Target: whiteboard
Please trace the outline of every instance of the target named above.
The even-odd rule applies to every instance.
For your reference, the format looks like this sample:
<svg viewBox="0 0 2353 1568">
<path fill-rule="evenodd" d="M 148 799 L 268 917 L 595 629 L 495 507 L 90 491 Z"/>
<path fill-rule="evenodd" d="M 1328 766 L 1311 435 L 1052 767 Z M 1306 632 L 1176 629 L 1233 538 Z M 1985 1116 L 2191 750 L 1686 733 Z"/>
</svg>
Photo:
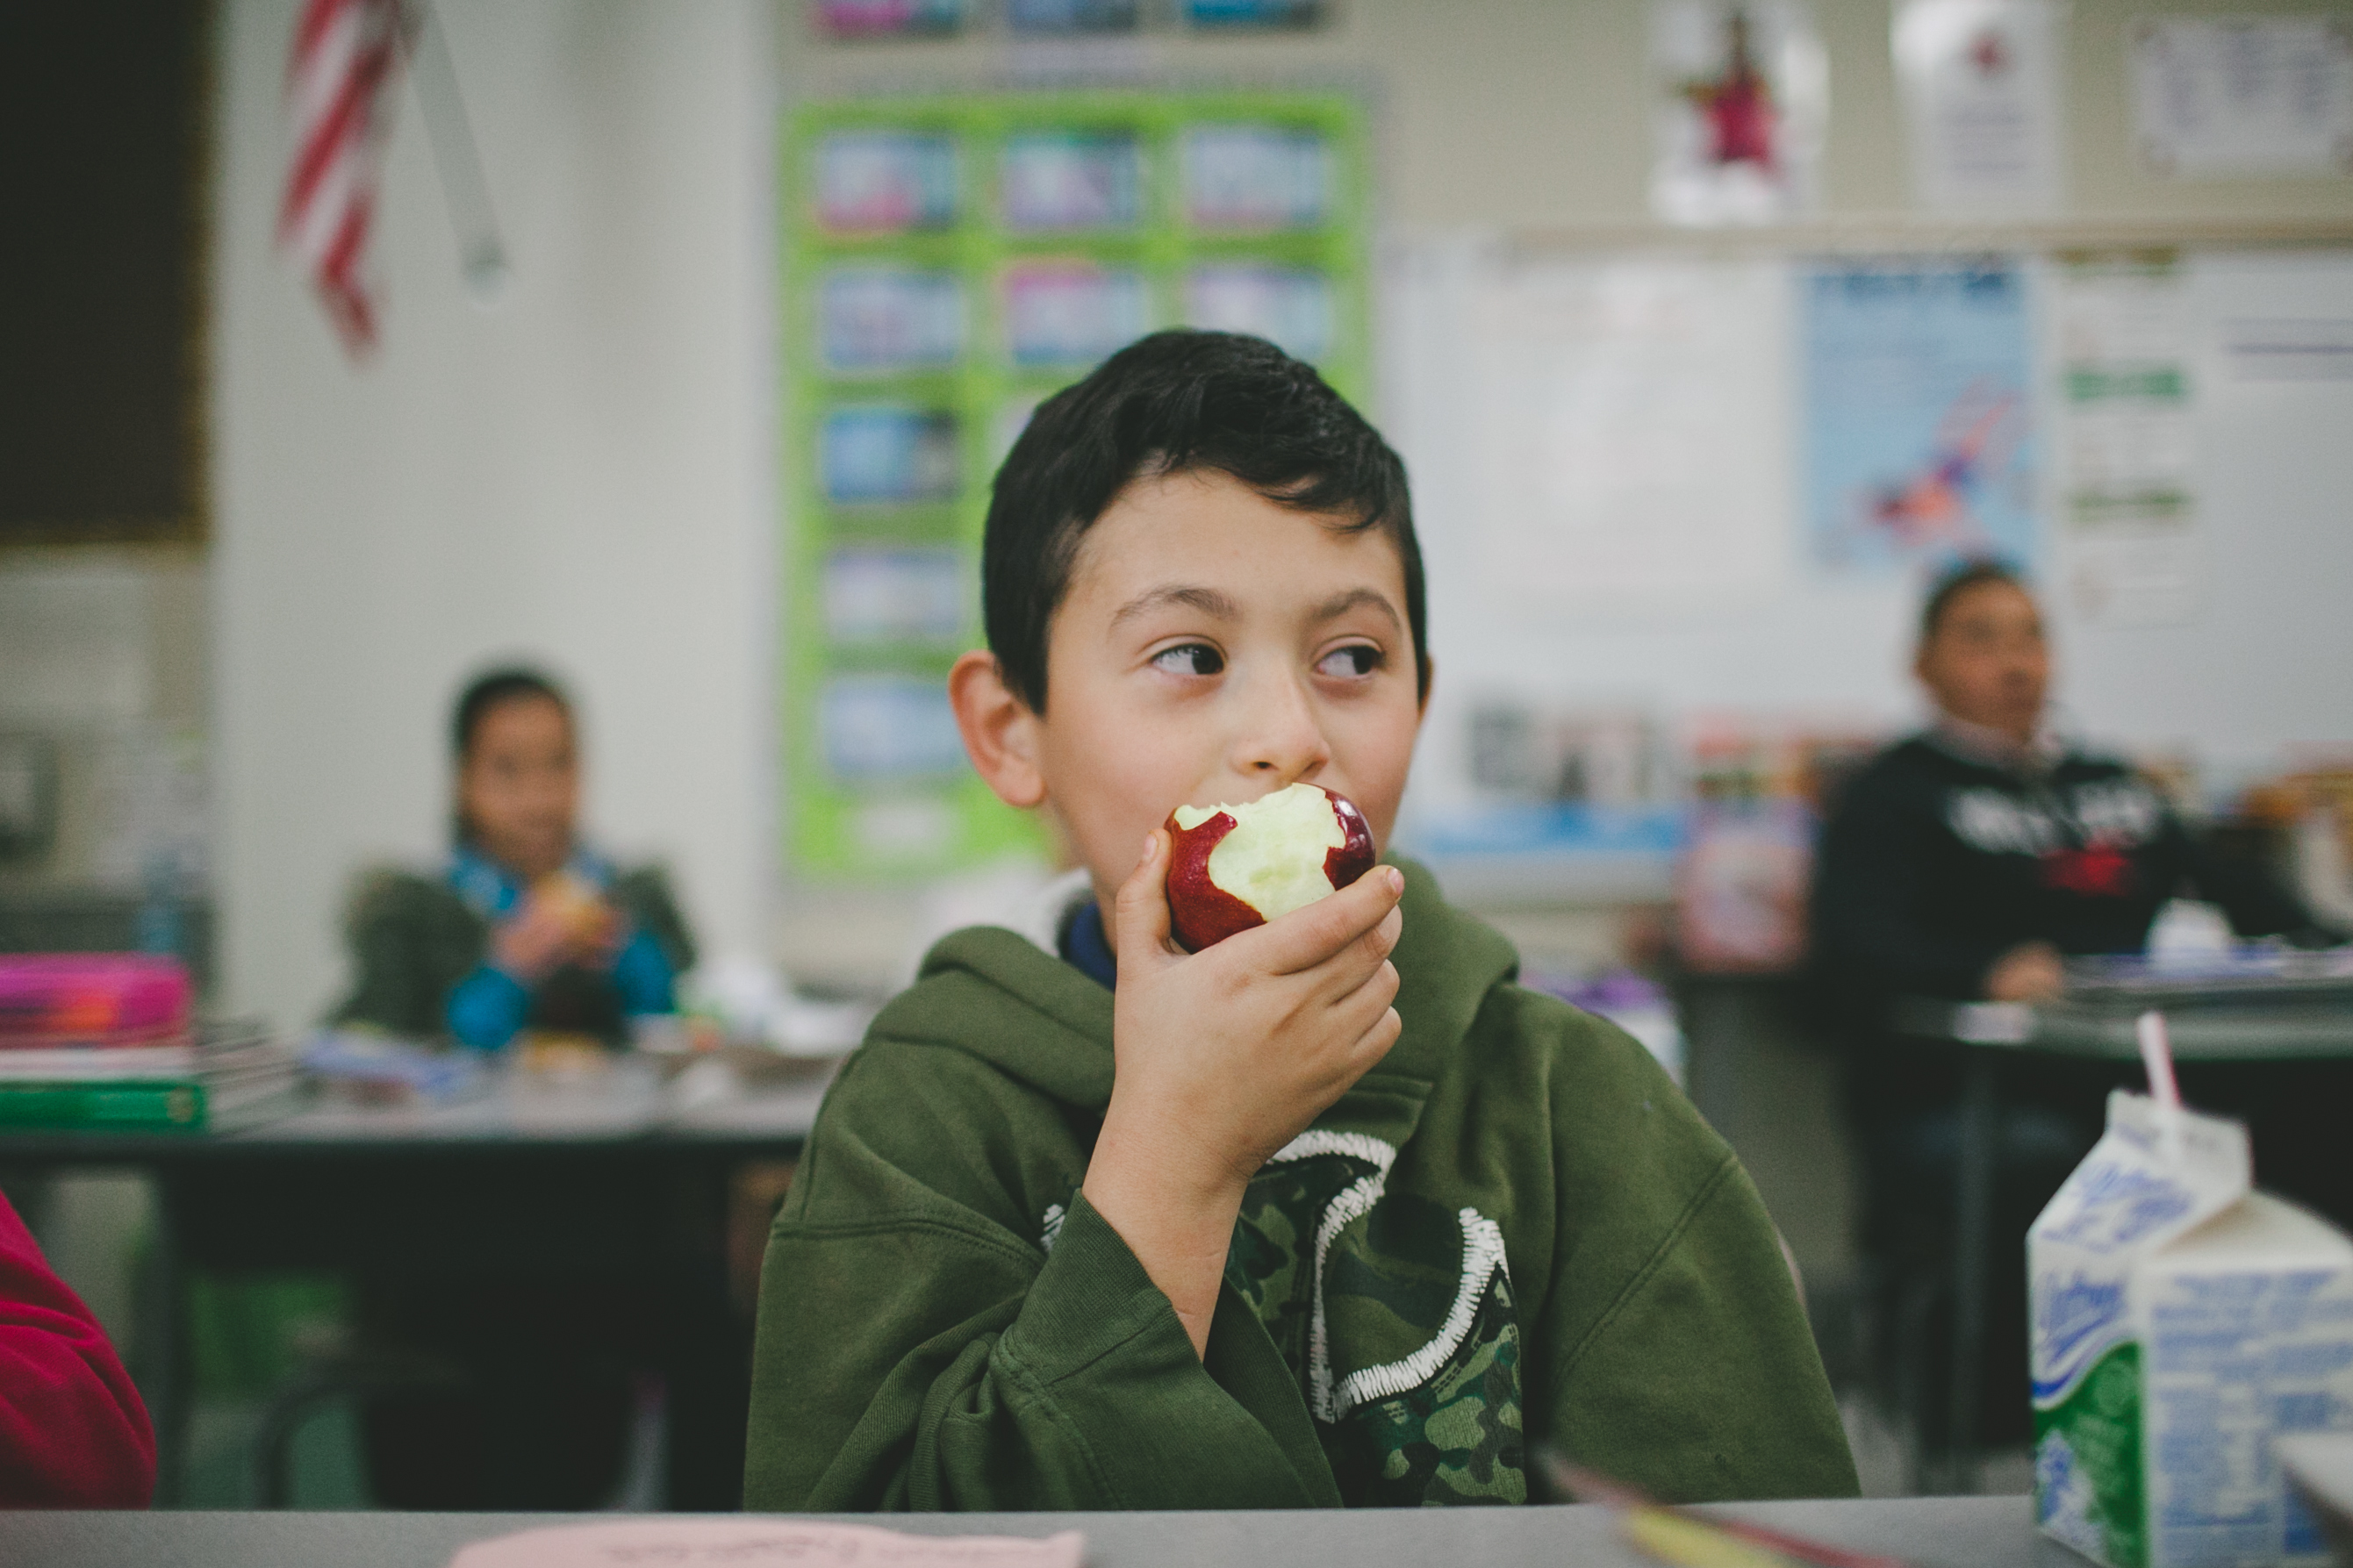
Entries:
<svg viewBox="0 0 2353 1568">
<path fill-rule="evenodd" d="M 1484 697 L 1651 711 L 1667 722 L 1712 712 L 1898 729 L 1924 711 L 1906 671 L 1921 582 L 1836 579 L 1798 558 L 1794 286 L 1759 295 L 1753 269 L 1803 265 L 1785 259 L 1564 256 L 1529 260 L 1479 237 L 1451 236 L 1399 245 L 1384 259 L 1384 428 L 1408 461 L 1430 584 L 1430 640 L 1437 678 L 1409 805 L 1413 814 L 1442 815 L 1469 804 L 1468 713 Z M 2332 252 L 2211 251 L 2184 259 L 2205 574 L 2200 608 L 2183 623 L 2129 627 L 2087 624 L 2054 594 L 2046 595 L 2060 668 L 2054 692 L 2060 726 L 2101 746 L 2195 756 L 2212 787 L 2280 763 L 2294 748 L 2353 744 L 2353 380 L 2336 363 L 2298 379 L 2254 378 L 2230 348 L 2253 322 L 2353 342 L 2353 256 Z M 1498 455 L 1516 449 L 1497 427 L 1525 425 L 1526 374 L 1497 375 L 1473 329 L 1503 268 L 1521 289 L 1573 293 L 1598 266 L 1720 268 L 1725 286 L 1767 317 L 1748 350 L 1727 356 L 1691 395 L 1726 424 L 1718 440 L 1692 442 L 1691 463 L 1714 467 L 1713 492 L 1744 498 L 1725 523 L 1746 534 L 1737 587 L 1695 574 L 1693 592 L 1592 592 L 1590 584 L 1553 581 L 1565 557 L 1531 552 L 1529 580 L 1499 593 L 1493 558 L 1514 549 L 1508 489 L 1523 477 L 1493 472 Z"/>
</svg>

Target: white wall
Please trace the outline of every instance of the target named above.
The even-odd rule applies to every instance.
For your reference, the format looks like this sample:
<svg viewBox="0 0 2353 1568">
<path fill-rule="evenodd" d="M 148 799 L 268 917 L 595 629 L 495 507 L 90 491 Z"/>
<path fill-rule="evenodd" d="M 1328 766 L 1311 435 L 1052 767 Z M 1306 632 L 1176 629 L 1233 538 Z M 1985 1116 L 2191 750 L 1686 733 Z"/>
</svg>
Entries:
<svg viewBox="0 0 2353 1568">
<path fill-rule="evenodd" d="M 668 858 L 707 947 L 755 947 L 764 934 L 770 861 L 772 481 L 769 477 L 770 12 L 755 0 L 441 0 L 444 19 L 514 269 L 497 308 L 480 310 L 461 289 L 450 226 L 412 94 L 402 89 L 374 247 L 385 300 L 384 345 L 370 363 L 350 363 L 271 237 L 289 140 L 280 94 L 297 0 L 230 0 L 220 10 L 213 287 L 215 773 L 227 1002 L 294 1026 L 313 1016 L 344 982 L 335 921 L 346 877 L 365 861 L 434 857 L 445 842 L 447 708 L 467 672 L 500 655 L 539 657 L 572 680 L 586 709 L 590 830 L 619 853 Z"/>
</svg>

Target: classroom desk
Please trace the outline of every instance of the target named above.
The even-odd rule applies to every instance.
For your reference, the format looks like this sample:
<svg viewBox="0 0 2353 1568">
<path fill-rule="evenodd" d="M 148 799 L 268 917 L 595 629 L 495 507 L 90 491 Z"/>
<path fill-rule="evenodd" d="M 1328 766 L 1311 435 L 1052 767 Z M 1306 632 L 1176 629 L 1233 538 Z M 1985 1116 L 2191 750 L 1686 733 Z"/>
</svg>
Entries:
<svg viewBox="0 0 2353 1568">
<path fill-rule="evenodd" d="M 2003 1059 L 2030 1052 L 2129 1064 L 2139 1061 L 2135 1021 L 2148 1007 L 2164 1010 L 2173 1056 L 2187 1062 L 2250 1062 L 2353 1058 L 2353 984 L 2337 983 L 2286 986 L 2230 986 L 2205 993 L 2176 987 L 2151 994 L 2112 993 L 2040 1005 L 1899 998 L 1892 1017 L 1898 1033 L 1964 1047 L 1964 1073 L 1954 1256 L 1955 1321 L 1950 1413 L 1950 1467 L 1957 1483 L 1967 1472 L 1965 1458 L 1974 1447 L 1985 1331 L 1983 1299 L 1989 1249 L 1996 1155 L 1998 1078 Z"/>
<path fill-rule="evenodd" d="M 156 1233 L 142 1311 L 141 1383 L 158 1432 L 159 1501 L 179 1498 L 185 1454 L 185 1279 L 188 1268 L 397 1268 L 406 1259 L 445 1267 L 493 1260 L 511 1268 L 611 1256 L 658 1258 L 677 1247 L 681 1229 L 723 1211 L 726 1176 L 741 1161 L 791 1157 L 807 1135 L 835 1063 L 808 1063 L 777 1082 L 698 1103 L 682 1102 L 649 1064 L 630 1062 L 595 1080 L 562 1088 L 501 1079 L 484 1097 L 451 1105 L 389 1108 L 317 1102 L 259 1126 L 222 1133 L 0 1132 L 0 1169 L 40 1174 L 69 1167 L 132 1166 L 149 1172 L 159 1194 Z"/>
<path fill-rule="evenodd" d="M 362 1156 L 392 1150 L 408 1155 L 468 1149 L 678 1146 L 763 1152 L 797 1145 L 808 1133 L 837 1061 L 813 1059 L 778 1081 L 701 1103 L 684 1102 L 649 1065 L 626 1062 L 599 1078 L 575 1083 L 532 1084 L 510 1075 L 497 1078 L 483 1096 L 446 1105 L 364 1106 L 321 1099 L 266 1122 L 231 1131 L 202 1133 L 0 1131 L 0 1165 L 81 1166 L 133 1164 L 176 1168 L 216 1162 L 248 1162 L 277 1156 L 309 1159 Z"/>
<path fill-rule="evenodd" d="M 1622 1542 L 1608 1512 L 1593 1506 L 1501 1509 L 1230 1512 L 864 1516 L 851 1521 L 928 1534 L 1005 1533 L 1040 1536 L 1072 1528 L 1085 1534 L 1087 1568 L 1228 1568 L 1262 1563 L 1293 1568 L 1425 1568 L 1439 1563 L 1477 1563 L 1482 1568 L 1630 1568 L 1649 1563 Z M 116 1568 L 126 1563 L 172 1563 L 176 1568 L 307 1568 L 330 1562 L 346 1568 L 442 1568 L 463 1544 L 524 1529 L 577 1521 L 577 1516 L 533 1515 L 214 1513 L 110 1514 L 0 1513 L 0 1561 L 63 1568 Z M 1857 1549 L 1957 1568 L 2082 1568 L 2084 1560 L 2034 1532 L 2027 1498 L 1975 1497 L 1743 1504 L 1727 1511 Z"/>
</svg>

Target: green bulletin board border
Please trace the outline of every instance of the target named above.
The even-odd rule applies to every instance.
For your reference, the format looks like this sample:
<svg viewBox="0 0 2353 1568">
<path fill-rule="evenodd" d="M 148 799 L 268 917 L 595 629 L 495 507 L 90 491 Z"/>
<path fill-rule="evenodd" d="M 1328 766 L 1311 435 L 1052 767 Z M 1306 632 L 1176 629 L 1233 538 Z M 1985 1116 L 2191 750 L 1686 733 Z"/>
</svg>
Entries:
<svg viewBox="0 0 2353 1568">
<path fill-rule="evenodd" d="M 1319 268 L 1334 289 L 1333 348 L 1318 367 L 1338 392 L 1362 406 L 1370 384 L 1369 220 L 1366 111 L 1361 100 L 1341 92 L 1140 89 L 864 99 L 805 105 L 786 118 L 782 158 L 785 524 L 782 672 L 786 854 L 792 872 L 813 880 L 918 879 L 1046 847 L 1039 824 L 1001 804 L 968 768 L 937 784 L 881 789 L 837 782 L 825 769 L 819 733 L 819 696 L 830 674 L 861 669 L 941 680 L 963 648 L 980 646 L 978 559 L 1003 409 L 1017 400 L 1038 400 L 1082 375 L 1083 368 L 1032 369 L 1013 364 L 1004 344 L 997 279 L 1008 265 L 1037 258 L 1135 267 L 1145 274 L 1152 326 L 1182 322 L 1186 268 L 1200 260 L 1261 261 Z M 834 374 L 822 363 L 818 285 L 831 264 L 868 261 L 956 271 L 965 282 L 965 352 L 957 366 L 931 372 Z M 1197 232 L 1185 224 L 1179 162 L 1182 132 L 1202 122 L 1314 130 L 1324 139 L 1332 181 L 1324 224 L 1309 230 Z M 828 647 L 822 589 L 827 550 L 840 541 L 956 545 L 967 555 L 967 634 L 956 647 Z M 1060 234 L 1014 233 L 999 222 L 997 181 L 1003 139 L 1019 131 L 1128 132 L 1139 137 L 1145 154 L 1145 220 L 1133 230 Z M 828 134 L 850 130 L 946 132 L 957 142 L 958 220 L 947 229 L 878 236 L 833 234 L 816 222 L 813 175 L 818 148 Z M 912 403 L 957 416 L 961 482 L 954 500 L 897 507 L 836 508 L 822 492 L 818 437 L 828 409 L 849 403 Z M 865 841 L 856 814 L 888 801 L 947 813 L 947 842 L 896 850 Z"/>
</svg>

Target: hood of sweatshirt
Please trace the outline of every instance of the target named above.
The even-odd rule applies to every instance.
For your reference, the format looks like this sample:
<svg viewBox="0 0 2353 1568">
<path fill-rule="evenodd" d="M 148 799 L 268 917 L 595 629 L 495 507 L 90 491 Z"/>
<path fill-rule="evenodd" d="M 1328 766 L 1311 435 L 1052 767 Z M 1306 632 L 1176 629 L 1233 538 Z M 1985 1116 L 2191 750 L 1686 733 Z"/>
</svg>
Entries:
<svg viewBox="0 0 2353 1568">
<path fill-rule="evenodd" d="M 1043 945 L 1039 936 L 997 926 L 975 926 L 952 933 L 935 945 L 923 963 L 920 984 L 893 1000 L 875 1021 L 874 1036 L 943 1047 L 978 1057 L 997 1069 L 1072 1108 L 1101 1113 L 1107 1107 L 1113 1084 L 1113 994 Z M 1486 994 L 1499 982 L 1516 977 L 1517 957 L 1508 942 L 1483 924 L 1448 907 L 1429 870 L 1409 860 L 1391 859 L 1406 875 L 1401 938 L 1391 958 L 1399 973 L 1400 1037 L 1387 1057 L 1335 1110 L 1366 1094 L 1402 1093 L 1418 1104 L 1454 1058 Z M 985 1031 L 971 1026 L 976 1016 L 992 1021 Z"/>
</svg>

